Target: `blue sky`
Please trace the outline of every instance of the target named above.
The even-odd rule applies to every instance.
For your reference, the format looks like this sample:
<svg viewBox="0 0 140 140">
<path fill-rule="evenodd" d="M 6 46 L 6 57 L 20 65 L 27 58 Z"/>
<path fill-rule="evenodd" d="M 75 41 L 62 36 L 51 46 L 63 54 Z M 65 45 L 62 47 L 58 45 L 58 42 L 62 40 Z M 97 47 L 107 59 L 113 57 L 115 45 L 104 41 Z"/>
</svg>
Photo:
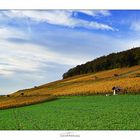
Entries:
<svg viewBox="0 0 140 140">
<path fill-rule="evenodd" d="M 116 10 L 118 11 L 108 10 L 1 10 L 0 13 L 0 94 L 5 94 L 13 92 L 20 89 L 28 88 L 39 85 L 47 83 L 51 81 L 57 80 L 62 78 L 62 74 L 70 68 L 94 59 L 94 58 L 114 52 L 116 52 L 132 48 L 133 47 L 138 47 L 140 43 L 140 11 L 135 10 L 131 11 L 125 10 Z"/>
</svg>

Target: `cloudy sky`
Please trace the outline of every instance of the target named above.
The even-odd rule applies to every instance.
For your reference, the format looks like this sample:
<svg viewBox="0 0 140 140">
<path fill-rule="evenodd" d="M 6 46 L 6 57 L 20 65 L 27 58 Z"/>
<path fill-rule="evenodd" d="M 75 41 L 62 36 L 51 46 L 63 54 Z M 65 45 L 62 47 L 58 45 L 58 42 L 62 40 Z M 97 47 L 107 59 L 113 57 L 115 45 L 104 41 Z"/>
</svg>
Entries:
<svg viewBox="0 0 140 140">
<path fill-rule="evenodd" d="M 48 82 L 60 79 L 62 78 L 62 74 L 70 68 L 94 59 L 94 58 L 114 52 L 125 50 L 134 47 L 138 47 L 140 44 L 140 11 L 130 11 L 122 10 L 124 11 L 90 10 L 31 10 L 30 11 L 24 10 L 6 10 L 8 11 L 1 10 L 0 13 L 0 94 L 5 94 L 13 92 L 20 89 L 27 88 L 47 83 Z"/>
</svg>

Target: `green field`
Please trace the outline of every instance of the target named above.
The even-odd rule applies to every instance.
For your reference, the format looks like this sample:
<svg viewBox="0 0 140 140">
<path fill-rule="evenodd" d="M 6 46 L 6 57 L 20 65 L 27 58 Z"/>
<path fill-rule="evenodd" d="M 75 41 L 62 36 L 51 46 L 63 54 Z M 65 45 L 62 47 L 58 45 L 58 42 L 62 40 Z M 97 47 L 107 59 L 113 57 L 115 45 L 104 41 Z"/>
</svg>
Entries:
<svg viewBox="0 0 140 140">
<path fill-rule="evenodd" d="M 74 96 L 60 97 L 56 100 L 43 103 L 29 106 L 12 109 L 0 110 L 0 129 L 3 130 L 140 130 L 140 95 L 119 95 L 115 96 Z"/>
</svg>

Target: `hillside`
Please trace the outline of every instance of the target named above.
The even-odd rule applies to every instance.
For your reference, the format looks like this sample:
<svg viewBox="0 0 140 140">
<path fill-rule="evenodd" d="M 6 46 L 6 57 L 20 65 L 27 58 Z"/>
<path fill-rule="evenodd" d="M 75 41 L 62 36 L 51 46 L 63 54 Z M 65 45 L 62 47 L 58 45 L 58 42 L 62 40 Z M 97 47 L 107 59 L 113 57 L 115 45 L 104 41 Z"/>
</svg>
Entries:
<svg viewBox="0 0 140 140">
<path fill-rule="evenodd" d="M 63 74 L 63 79 L 77 75 L 85 74 L 95 72 L 106 70 L 117 68 L 129 67 L 133 66 L 138 65 L 140 64 L 140 47 L 136 48 L 135 48 L 128 50 L 116 53 L 112 53 L 106 56 L 103 56 L 93 60 L 81 65 L 79 65 L 71 69 L 67 72 Z"/>
<path fill-rule="evenodd" d="M 98 94 L 103 95 L 107 93 L 112 93 L 112 87 L 114 86 L 118 86 L 122 87 L 123 91 L 123 93 L 130 93 L 134 94 L 136 93 L 140 93 L 140 65 L 135 66 L 126 68 L 120 68 L 94 73 L 86 74 L 75 76 L 65 79 L 53 82 L 47 84 L 32 88 L 28 89 L 20 90 L 16 92 L 9 95 L 11 97 L 1 97 L 0 100 L 0 107 L 1 109 L 27 105 L 34 104 L 46 101 L 51 100 L 56 98 L 56 96 L 75 95 L 94 95 Z"/>
<path fill-rule="evenodd" d="M 47 94 L 58 95 L 64 95 L 83 94 L 87 94 L 85 93 L 92 94 L 98 94 L 96 93 L 104 94 L 110 92 L 112 92 L 112 87 L 116 85 L 119 86 L 121 86 L 125 91 L 130 92 L 140 92 L 140 65 L 136 66 L 135 66 L 127 68 L 120 68 L 109 70 L 104 71 L 95 73 L 86 74 L 78 76 L 76 76 L 62 80 L 57 81 L 40 86 L 29 89 L 21 90 L 13 94 L 15 96 L 21 95 L 19 94 L 23 92 L 24 92 L 25 95 L 43 95 Z M 116 75 L 117 73 L 117 77 Z"/>
</svg>

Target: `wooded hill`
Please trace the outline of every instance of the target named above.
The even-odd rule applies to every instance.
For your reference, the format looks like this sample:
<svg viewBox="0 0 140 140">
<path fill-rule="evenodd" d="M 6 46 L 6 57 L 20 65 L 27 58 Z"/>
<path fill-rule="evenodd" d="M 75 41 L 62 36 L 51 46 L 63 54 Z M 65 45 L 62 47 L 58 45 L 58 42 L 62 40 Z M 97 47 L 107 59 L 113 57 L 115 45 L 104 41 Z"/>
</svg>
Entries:
<svg viewBox="0 0 140 140">
<path fill-rule="evenodd" d="M 69 70 L 65 73 L 63 75 L 63 79 L 74 76 L 84 74 L 95 72 L 106 70 L 117 68 L 129 67 L 133 66 L 138 65 L 140 64 L 140 47 L 136 47 L 138 48 L 133 48 L 129 50 L 124 51 L 116 53 L 112 53 L 106 56 L 103 56 L 95 59 L 84 64 L 80 65 L 77 66 Z"/>
</svg>

